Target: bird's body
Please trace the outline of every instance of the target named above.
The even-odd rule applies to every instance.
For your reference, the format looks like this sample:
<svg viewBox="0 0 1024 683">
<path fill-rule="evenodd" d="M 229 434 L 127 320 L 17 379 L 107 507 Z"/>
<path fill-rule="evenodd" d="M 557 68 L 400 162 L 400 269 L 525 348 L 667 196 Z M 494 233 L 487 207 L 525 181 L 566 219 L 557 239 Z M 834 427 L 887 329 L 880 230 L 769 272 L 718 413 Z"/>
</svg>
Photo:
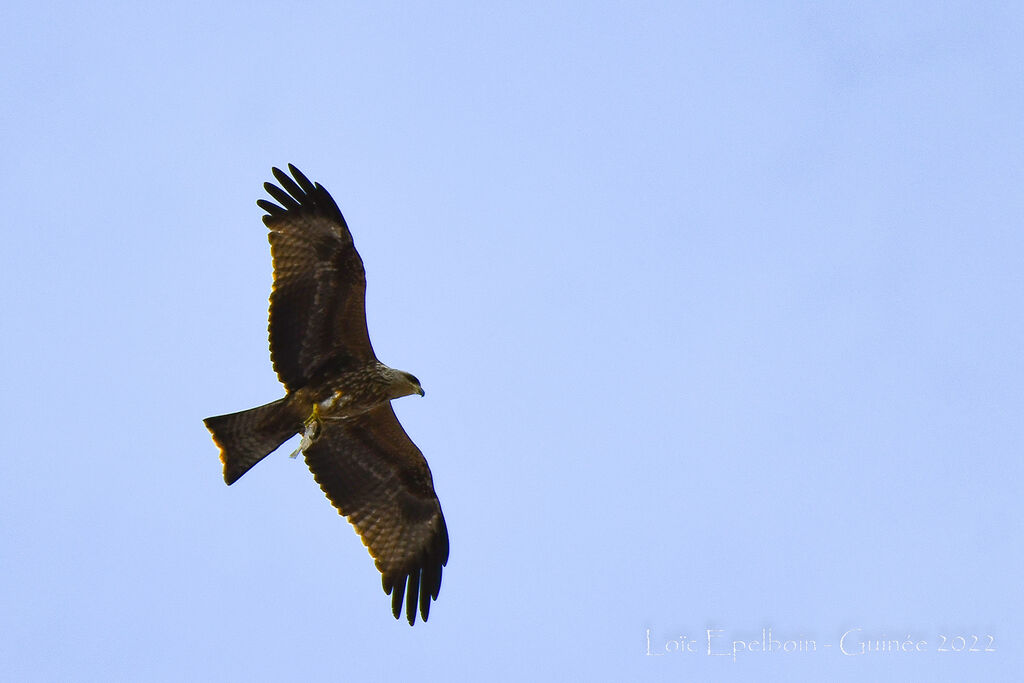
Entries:
<svg viewBox="0 0 1024 683">
<path fill-rule="evenodd" d="M 397 619 L 404 603 L 409 624 L 414 624 L 417 605 L 424 622 L 440 588 L 442 569 L 448 558 L 448 532 L 425 458 L 401 427 L 390 405 L 392 399 L 424 393 L 416 377 L 378 362 L 370 344 L 365 321 L 365 272 L 342 214 L 326 190 L 289 165 L 294 180 L 277 168 L 272 171 L 284 190 L 267 182 L 264 187 L 282 206 L 261 199 L 258 203 L 265 211 L 274 264 L 269 328 L 272 363 L 287 391 L 285 397 L 264 406 L 203 420 L 221 451 L 225 482 L 231 484 L 295 433 L 303 434 L 300 448 L 318 483 L 339 512 L 350 520 L 374 557 Z"/>
<path fill-rule="evenodd" d="M 300 405 L 316 406 L 319 415 L 324 419 L 337 419 L 350 418 L 394 399 L 416 393 L 423 394 L 418 381 L 406 373 L 395 370 L 379 362 L 371 362 L 357 368 L 342 371 L 316 387 L 303 387 L 293 394 Z"/>
</svg>

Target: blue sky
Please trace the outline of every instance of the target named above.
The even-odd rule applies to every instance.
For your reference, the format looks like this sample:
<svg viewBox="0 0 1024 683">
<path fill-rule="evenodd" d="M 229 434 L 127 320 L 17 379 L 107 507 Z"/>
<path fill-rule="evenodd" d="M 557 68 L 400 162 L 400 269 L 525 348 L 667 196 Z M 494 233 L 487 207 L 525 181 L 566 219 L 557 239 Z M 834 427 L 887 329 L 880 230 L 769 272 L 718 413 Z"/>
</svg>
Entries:
<svg viewBox="0 0 1024 683">
<path fill-rule="evenodd" d="M 6 200 L 0 271 L 5 387 L 0 400 L 9 438 L 0 468 L 0 665 L 9 680 L 1009 680 L 1021 667 L 1021 454 L 1024 449 L 1024 275 L 1024 9 L 1014 3 L 436 3 L 11 4 L 1 12 L 0 181 Z M 256 202 L 273 166 L 293 163 L 330 190 L 345 213 L 367 268 L 369 332 L 382 361 L 417 374 L 428 393 L 394 403 L 405 428 L 428 457 L 451 535 L 451 558 L 429 624 L 393 621 L 371 558 L 286 446 L 228 489 L 202 417 L 251 407 L 283 395 L 270 366 L 265 329 L 271 258 Z"/>
</svg>

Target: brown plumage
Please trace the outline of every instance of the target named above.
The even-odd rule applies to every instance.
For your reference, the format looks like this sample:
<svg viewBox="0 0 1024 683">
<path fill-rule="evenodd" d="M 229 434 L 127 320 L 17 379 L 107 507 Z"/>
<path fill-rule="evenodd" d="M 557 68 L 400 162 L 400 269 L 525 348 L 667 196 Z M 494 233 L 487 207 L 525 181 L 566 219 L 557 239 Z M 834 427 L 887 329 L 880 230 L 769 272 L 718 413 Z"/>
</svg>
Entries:
<svg viewBox="0 0 1024 683">
<path fill-rule="evenodd" d="M 282 187 L 267 183 L 263 186 L 279 204 L 260 199 L 257 204 L 265 210 L 274 269 L 274 281 L 270 301 L 269 336 L 273 366 L 286 391 L 286 397 L 257 408 L 203 420 L 221 451 L 225 480 L 229 485 L 293 435 L 303 433 L 301 449 L 314 477 L 335 507 L 353 524 L 381 571 L 384 591 L 392 596 L 393 615 L 399 618 L 404 600 L 409 623 L 414 625 L 417 609 L 426 622 L 431 601 L 437 598 L 448 553 L 448 533 L 427 462 L 398 421 L 389 401 L 412 393 L 424 395 L 418 379 L 407 373 L 389 368 L 378 361 L 370 343 L 365 320 L 365 272 L 346 223 L 331 195 L 318 183 L 311 183 L 296 167 L 289 165 L 292 178 L 275 167 L 272 172 Z"/>
</svg>

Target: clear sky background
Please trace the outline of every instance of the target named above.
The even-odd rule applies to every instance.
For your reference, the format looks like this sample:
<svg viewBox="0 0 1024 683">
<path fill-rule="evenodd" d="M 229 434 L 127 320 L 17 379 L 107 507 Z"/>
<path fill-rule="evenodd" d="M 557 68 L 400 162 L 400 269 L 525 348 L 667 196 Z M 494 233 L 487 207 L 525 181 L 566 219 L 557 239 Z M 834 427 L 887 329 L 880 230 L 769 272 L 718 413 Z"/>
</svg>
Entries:
<svg viewBox="0 0 1024 683">
<path fill-rule="evenodd" d="M 1022 670 L 1022 473 L 1024 390 L 1024 7 L 1018 3 L 198 3 L 12 3 L 0 10 L 0 182 L 5 200 L 1 265 L 4 456 L 0 461 L 0 668 L 6 680 L 932 680 L 1010 680 Z M 283 395 L 269 362 L 265 325 L 272 268 L 258 200 L 272 166 L 291 162 L 325 185 L 343 208 L 367 268 L 369 329 L 379 358 L 422 379 L 427 395 L 395 402 L 402 424 L 428 457 L 451 534 L 451 558 L 428 624 L 395 622 L 369 554 L 286 446 L 228 489 L 202 417 L 252 407 Z M 760 641 L 769 628 L 772 651 L 732 652 L 734 640 Z M 915 652 L 889 651 L 890 641 L 911 639 Z M 861 642 L 888 649 L 857 655 Z"/>
</svg>

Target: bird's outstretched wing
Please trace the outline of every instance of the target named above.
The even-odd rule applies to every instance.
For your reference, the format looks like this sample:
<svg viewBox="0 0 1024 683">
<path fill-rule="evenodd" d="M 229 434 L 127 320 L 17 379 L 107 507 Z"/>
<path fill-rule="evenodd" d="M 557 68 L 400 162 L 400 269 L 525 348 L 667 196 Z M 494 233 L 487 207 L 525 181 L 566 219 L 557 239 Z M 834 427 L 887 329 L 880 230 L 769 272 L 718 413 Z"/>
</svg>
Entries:
<svg viewBox="0 0 1024 683">
<path fill-rule="evenodd" d="M 390 403 L 386 403 L 355 417 L 323 420 L 319 434 L 304 451 L 306 461 L 316 480 L 336 508 L 353 524 L 381 572 L 384 591 L 392 596 L 392 609 L 396 619 L 401 615 L 404 595 L 406 616 L 410 624 L 414 624 L 417 606 L 423 620 L 427 621 L 431 599 L 437 598 L 449 550 L 447 529 L 426 460 L 399 423 Z"/>
<path fill-rule="evenodd" d="M 366 326 L 365 311 L 365 271 L 342 213 L 326 189 L 309 181 L 294 165 L 288 165 L 294 180 L 278 168 L 271 169 L 281 187 L 265 182 L 264 188 L 280 205 L 261 199 L 256 203 L 268 213 L 262 218 L 268 228 L 274 271 L 274 280 L 270 303 L 269 335 L 272 361 L 278 377 L 290 392 L 307 385 L 324 368 L 342 369 L 375 359 Z"/>
</svg>

